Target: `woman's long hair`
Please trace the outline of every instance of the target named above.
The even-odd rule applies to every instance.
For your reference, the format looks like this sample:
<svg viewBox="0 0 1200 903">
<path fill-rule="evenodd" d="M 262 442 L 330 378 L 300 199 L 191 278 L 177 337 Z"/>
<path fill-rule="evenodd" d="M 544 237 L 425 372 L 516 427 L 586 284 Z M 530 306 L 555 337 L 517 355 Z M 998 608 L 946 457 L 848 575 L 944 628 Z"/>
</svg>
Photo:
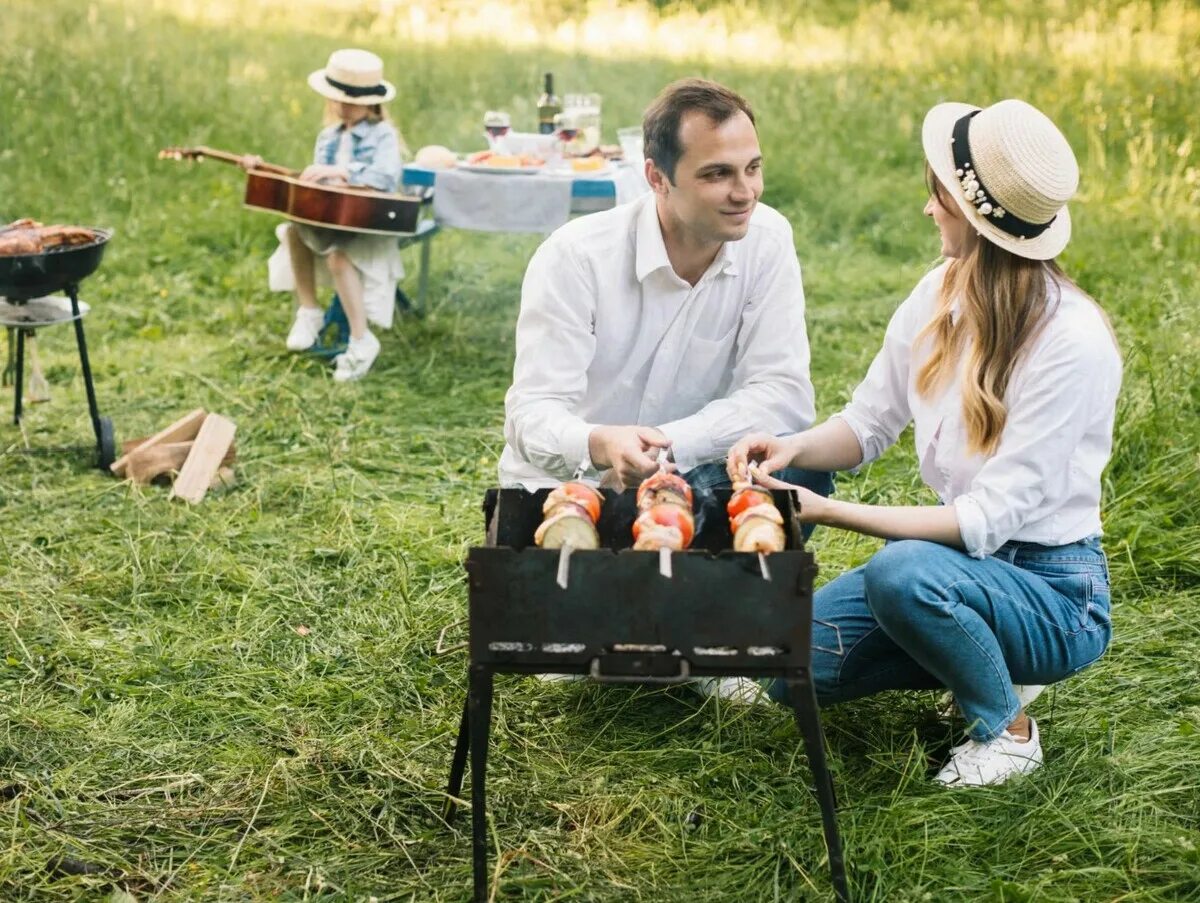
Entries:
<svg viewBox="0 0 1200 903">
<path fill-rule="evenodd" d="M 939 390 L 952 375 L 965 351 L 966 357 L 962 378 L 962 401 L 969 453 L 994 454 L 1007 419 L 1005 396 L 1016 366 L 1029 351 L 1056 309 L 1062 286 L 1075 286 L 1055 261 L 1033 261 L 1013 254 L 970 231 L 970 247 L 949 263 L 941 288 L 937 313 L 917 338 L 917 344 L 930 339 L 932 351 L 916 378 L 916 390 L 926 398 Z M 959 211 L 926 163 L 926 180 L 932 197 L 948 211 Z M 954 300 L 959 302 L 958 318 L 951 317 Z"/>
</svg>

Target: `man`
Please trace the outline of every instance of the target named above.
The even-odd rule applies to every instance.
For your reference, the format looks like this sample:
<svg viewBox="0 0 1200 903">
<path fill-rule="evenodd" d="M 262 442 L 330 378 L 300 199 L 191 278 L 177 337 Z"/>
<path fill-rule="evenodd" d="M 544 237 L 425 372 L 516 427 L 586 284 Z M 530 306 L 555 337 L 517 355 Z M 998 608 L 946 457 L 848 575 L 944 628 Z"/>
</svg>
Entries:
<svg viewBox="0 0 1200 903">
<path fill-rule="evenodd" d="M 578 473 L 618 489 L 632 487 L 654 470 L 663 451 L 695 486 L 729 485 L 719 462 L 737 439 L 754 430 L 777 434 L 808 428 L 815 417 L 801 275 L 787 219 L 758 201 L 763 189 L 762 159 L 752 109 L 738 94 L 709 80 L 687 79 L 668 85 L 644 114 L 645 174 L 653 192 L 635 202 L 575 220 L 556 231 L 533 255 L 523 283 L 513 383 L 506 397 L 506 446 L 499 464 L 500 484 L 530 488 L 556 484 Z M 826 495 L 832 486 L 828 474 L 792 474 Z"/>
</svg>

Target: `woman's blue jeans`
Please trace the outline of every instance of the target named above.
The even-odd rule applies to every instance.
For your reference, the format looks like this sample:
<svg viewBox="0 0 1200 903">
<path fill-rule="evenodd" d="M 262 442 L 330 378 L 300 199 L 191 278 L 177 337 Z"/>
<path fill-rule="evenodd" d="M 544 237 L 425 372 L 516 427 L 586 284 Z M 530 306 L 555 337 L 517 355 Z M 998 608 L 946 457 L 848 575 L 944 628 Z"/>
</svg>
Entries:
<svg viewBox="0 0 1200 903">
<path fill-rule="evenodd" d="M 1012 541 L 981 561 L 942 544 L 915 540 L 895 541 L 884 546 L 868 563 L 845 573 L 815 591 L 812 672 L 819 703 L 826 705 L 871 695 L 885 690 L 947 688 L 953 693 L 973 739 L 986 742 L 1002 733 L 1020 711 L 1012 684 L 1050 684 L 1089 666 L 1103 654 L 1111 637 L 1109 574 L 1098 536 L 1054 548 Z M 768 686 L 772 698 L 786 703 L 786 685 L 776 680 Z"/>
</svg>

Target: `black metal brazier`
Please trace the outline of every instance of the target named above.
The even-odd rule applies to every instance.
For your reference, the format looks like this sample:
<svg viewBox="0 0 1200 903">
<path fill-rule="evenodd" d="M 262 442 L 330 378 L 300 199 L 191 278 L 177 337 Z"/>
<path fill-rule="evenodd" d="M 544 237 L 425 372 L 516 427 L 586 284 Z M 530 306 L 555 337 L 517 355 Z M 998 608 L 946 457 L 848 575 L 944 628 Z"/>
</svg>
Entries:
<svg viewBox="0 0 1200 903">
<path fill-rule="evenodd" d="M 764 579 L 756 554 L 733 552 L 726 510 L 730 489 L 696 492 L 696 532 L 691 549 L 671 554 L 671 577 L 662 576 L 657 552 L 632 551 L 631 527 L 636 514 L 636 492 L 607 492 L 597 527 L 604 549 L 572 552 L 566 589 L 557 580 L 560 552 L 537 548 L 532 541 L 548 491 L 489 490 L 484 503 L 488 543 L 470 549 L 465 563 L 469 576 L 469 685 L 448 785 L 447 822 L 453 817 L 470 751 L 472 773 L 474 899 L 488 900 L 485 779 L 494 672 L 583 674 L 601 682 L 679 683 L 694 677 L 778 678 L 786 682 L 814 775 L 836 896 L 849 900 L 838 830 L 832 781 L 825 763 L 824 741 L 811 679 L 812 586 L 816 571 L 813 556 L 804 548 L 798 509 L 791 493 L 774 492 L 775 503 L 784 516 L 787 548 L 768 557 L 771 580 Z"/>
<path fill-rule="evenodd" d="M 86 342 L 78 296 L 79 283 L 98 268 L 108 242 L 114 233 L 110 229 L 93 228 L 94 241 L 79 245 L 55 247 L 36 254 L 0 256 L 0 296 L 19 306 L 32 299 L 63 292 L 71 301 L 71 312 L 97 450 L 97 466 L 106 472 L 116 456 L 116 442 L 112 421 L 99 413 Z M 22 399 L 24 375 L 25 341 L 34 329 L 20 324 L 8 327 L 15 333 L 16 356 L 14 388 L 14 424 L 19 425 L 22 417 Z"/>
<path fill-rule="evenodd" d="M 98 268 L 111 235 L 111 230 L 97 228 L 93 230 L 97 240 L 88 244 L 52 248 L 37 254 L 0 256 L 0 295 L 15 303 L 64 291 L 69 285 L 76 285 Z"/>
</svg>

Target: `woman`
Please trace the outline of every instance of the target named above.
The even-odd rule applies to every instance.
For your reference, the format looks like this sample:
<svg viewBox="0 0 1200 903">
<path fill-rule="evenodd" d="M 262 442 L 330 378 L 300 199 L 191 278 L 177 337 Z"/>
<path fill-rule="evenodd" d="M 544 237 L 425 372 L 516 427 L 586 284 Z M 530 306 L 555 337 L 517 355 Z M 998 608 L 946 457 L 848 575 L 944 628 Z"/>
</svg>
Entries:
<svg viewBox="0 0 1200 903">
<path fill-rule="evenodd" d="M 368 328 L 368 321 L 387 329 L 392 324 L 396 283 L 404 276 L 398 242 L 394 236 L 350 232 L 289 222 L 278 229 L 281 245 L 270 261 L 271 289 L 295 291 L 298 307 L 286 344 L 290 351 L 306 351 L 316 342 L 324 321 L 324 311 L 316 296 L 317 261 L 323 264 L 320 276 L 330 276 L 349 321 L 350 338 L 346 351 L 335 358 L 335 381 L 357 380 L 367 373 L 379 353 L 380 343 Z M 310 74 L 308 85 L 327 100 L 325 126 L 317 136 L 313 163 L 300 174 L 300 180 L 365 187 L 384 192 L 395 192 L 401 175 L 403 140 L 384 112 L 383 105 L 395 97 L 395 87 L 382 78 L 383 64 L 378 56 L 365 50 L 345 49 L 333 52 L 326 67 Z M 261 157 L 247 156 L 242 165 L 249 170 L 261 164 Z"/>
<path fill-rule="evenodd" d="M 1064 678 L 1101 657 L 1111 637 L 1108 571 L 1099 540 L 1100 475 L 1108 459 L 1122 363 L 1106 316 L 1053 262 L 1071 235 L 1066 203 L 1078 185 L 1077 163 L 1064 137 L 1046 116 L 1021 100 L 1006 100 L 985 109 L 951 102 L 934 107 L 926 117 L 922 133 L 930 195 L 924 211 L 938 224 L 945 262 L 926 276 L 892 317 L 881 350 L 845 410 L 812 430 L 784 438 L 756 435 L 741 439 L 728 456 L 731 477 L 754 465 L 767 485 L 783 485 L 765 474 L 790 466 L 821 470 L 851 470 L 880 456 L 912 421 L 920 473 L 942 504 L 904 507 L 852 504 L 798 489 L 803 520 L 891 539 L 867 564 L 841 575 L 817 591 L 814 600 L 813 670 L 819 699 L 828 704 L 891 689 L 949 688 L 966 718 L 968 738 L 935 778 L 944 785 L 991 785 L 1038 767 L 1043 757 L 1037 726 L 1021 707 L 1013 684 L 1047 684 Z"/>
</svg>

